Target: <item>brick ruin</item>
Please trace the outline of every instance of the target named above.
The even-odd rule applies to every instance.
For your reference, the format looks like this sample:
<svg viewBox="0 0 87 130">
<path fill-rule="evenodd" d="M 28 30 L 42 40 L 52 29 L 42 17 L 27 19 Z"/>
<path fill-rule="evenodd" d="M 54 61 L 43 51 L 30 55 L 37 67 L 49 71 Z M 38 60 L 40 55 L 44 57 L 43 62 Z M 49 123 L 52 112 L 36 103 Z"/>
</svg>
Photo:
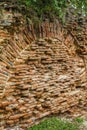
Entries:
<svg viewBox="0 0 87 130">
<path fill-rule="evenodd" d="M 33 125 L 38 123 L 42 118 L 47 117 L 51 115 L 57 114 L 57 115 L 66 113 L 70 116 L 74 116 L 74 117 L 87 115 L 86 113 L 87 107 L 87 86 L 86 88 L 87 80 L 87 53 L 86 48 L 87 44 L 86 39 L 87 41 L 87 32 L 86 19 L 83 25 L 80 21 L 80 25 L 78 22 L 68 23 L 65 29 L 58 20 L 53 21 L 55 22 L 50 22 L 47 20 L 43 22 L 38 24 L 38 26 L 34 25 L 32 21 L 30 20 L 27 26 L 26 21 L 23 17 L 19 12 L 12 11 L 12 6 L 8 10 L 3 8 L 3 5 L 0 9 L 0 127 L 2 130 L 6 128 L 10 129 L 14 126 L 18 126 L 21 128 L 25 129 L 25 130 Z"/>
</svg>

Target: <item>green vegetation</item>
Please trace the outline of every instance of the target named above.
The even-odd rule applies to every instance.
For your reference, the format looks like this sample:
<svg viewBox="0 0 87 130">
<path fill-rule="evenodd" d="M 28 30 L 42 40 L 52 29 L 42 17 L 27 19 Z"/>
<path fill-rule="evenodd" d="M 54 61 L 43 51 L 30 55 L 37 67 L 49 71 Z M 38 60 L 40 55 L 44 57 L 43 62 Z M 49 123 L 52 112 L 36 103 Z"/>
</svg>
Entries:
<svg viewBox="0 0 87 130">
<path fill-rule="evenodd" d="M 30 15 L 35 17 L 41 20 L 44 20 L 45 18 L 54 19 L 55 17 L 59 18 L 63 21 L 65 21 L 67 16 L 68 17 L 69 17 L 69 13 L 71 15 L 76 15 L 76 17 L 79 15 L 86 16 L 87 14 L 87 0 L 1 0 L 0 2 L 7 2 L 5 1 L 12 3 L 12 4 L 16 4 L 20 6 L 18 7 L 23 7 L 22 10 L 24 13 L 25 14 L 29 17 Z M 71 14 L 70 13 L 71 12 Z"/>
<path fill-rule="evenodd" d="M 87 0 L 18 0 L 19 4 L 25 4 L 27 8 L 32 8 L 33 12 L 34 10 L 35 12 L 36 13 L 38 17 L 43 18 L 45 14 L 45 16 L 50 16 L 50 17 L 54 16 L 58 16 L 60 18 L 64 19 L 64 18 L 67 14 L 69 11 L 70 10 L 72 10 L 73 9 L 75 13 L 76 14 L 80 13 L 80 15 L 87 15 Z"/>
<path fill-rule="evenodd" d="M 77 118 L 73 121 L 80 123 L 84 122 L 83 121 L 83 118 Z"/>
<path fill-rule="evenodd" d="M 43 120 L 40 124 L 33 126 L 34 127 L 27 129 L 30 130 L 80 130 L 80 126 L 81 126 L 83 121 L 82 118 L 77 118 L 73 121 L 71 122 L 66 120 L 62 120 L 55 117 L 53 117 L 48 119 L 44 121 Z"/>
</svg>

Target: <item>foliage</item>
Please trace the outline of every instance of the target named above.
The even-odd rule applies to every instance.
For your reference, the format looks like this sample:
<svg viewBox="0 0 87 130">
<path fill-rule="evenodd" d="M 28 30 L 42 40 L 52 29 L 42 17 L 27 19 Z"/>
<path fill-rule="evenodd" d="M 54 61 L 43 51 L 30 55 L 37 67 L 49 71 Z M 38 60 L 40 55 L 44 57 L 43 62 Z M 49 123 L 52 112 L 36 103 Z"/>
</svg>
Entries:
<svg viewBox="0 0 87 130">
<path fill-rule="evenodd" d="M 32 126 L 34 127 L 27 129 L 30 130 L 80 130 L 80 126 L 82 125 L 81 122 L 76 121 L 75 123 L 75 121 L 73 122 L 68 121 L 59 119 L 55 117 L 51 117 L 53 118 L 50 118 L 42 122 L 38 125 Z"/>
<path fill-rule="evenodd" d="M 53 16 L 57 16 L 63 20 L 65 20 L 65 18 L 68 10 L 69 13 L 70 9 L 72 9 L 73 7 L 74 13 L 75 14 L 77 14 L 75 15 L 79 14 L 83 16 L 87 15 L 87 0 L 15 0 L 20 4 L 21 4 L 25 5 L 28 10 L 31 9 L 33 10 L 38 17 L 38 18 L 42 18 L 43 19 L 45 17 L 50 17 L 48 18 L 52 17 L 53 19 Z"/>
</svg>

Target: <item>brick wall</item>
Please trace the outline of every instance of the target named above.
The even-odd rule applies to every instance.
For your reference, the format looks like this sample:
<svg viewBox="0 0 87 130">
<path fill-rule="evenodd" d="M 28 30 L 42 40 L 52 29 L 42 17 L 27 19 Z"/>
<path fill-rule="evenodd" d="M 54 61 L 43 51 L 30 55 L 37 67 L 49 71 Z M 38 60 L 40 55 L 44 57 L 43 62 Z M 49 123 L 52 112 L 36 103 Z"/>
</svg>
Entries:
<svg viewBox="0 0 87 130">
<path fill-rule="evenodd" d="M 43 118 L 49 116 L 53 114 L 61 114 L 68 113 L 69 116 L 82 116 L 84 113 L 84 109 L 86 108 L 87 102 L 86 76 L 87 75 L 86 68 L 86 55 L 83 56 L 76 53 L 78 49 L 75 43 L 76 39 L 74 34 L 74 36 L 65 29 L 63 29 L 60 23 L 56 20 L 52 23 L 47 20 L 37 26 L 31 22 L 28 26 L 22 15 L 16 12 L 13 14 L 10 9 L 8 12 L 2 8 L 1 10 L 2 14 L 0 21 L 0 125 L 1 129 L 9 128 L 9 130 L 14 126 L 18 126 L 25 129 L 39 122 Z M 86 30 L 84 35 L 86 36 Z M 7 13 L 9 15 L 6 15 L 6 11 Z M 72 28 L 71 31 L 72 33 Z"/>
</svg>

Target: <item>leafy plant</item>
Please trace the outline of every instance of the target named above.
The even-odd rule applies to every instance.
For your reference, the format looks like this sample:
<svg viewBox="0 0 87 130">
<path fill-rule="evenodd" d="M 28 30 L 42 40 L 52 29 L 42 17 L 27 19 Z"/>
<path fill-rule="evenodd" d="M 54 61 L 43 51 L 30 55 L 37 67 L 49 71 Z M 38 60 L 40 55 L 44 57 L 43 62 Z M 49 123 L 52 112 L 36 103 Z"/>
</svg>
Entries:
<svg viewBox="0 0 87 130">
<path fill-rule="evenodd" d="M 18 0 L 18 3 L 21 4 L 25 5 L 27 9 L 32 8 L 33 12 L 34 10 L 35 12 L 39 18 L 43 18 L 45 16 L 51 17 L 52 16 L 58 16 L 60 19 L 65 20 L 65 19 L 67 12 L 68 9 L 68 13 L 72 7 L 75 13 L 76 16 L 79 12 L 81 14 L 79 15 L 86 16 L 87 14 L 87 0 Z"/>
</svg>

